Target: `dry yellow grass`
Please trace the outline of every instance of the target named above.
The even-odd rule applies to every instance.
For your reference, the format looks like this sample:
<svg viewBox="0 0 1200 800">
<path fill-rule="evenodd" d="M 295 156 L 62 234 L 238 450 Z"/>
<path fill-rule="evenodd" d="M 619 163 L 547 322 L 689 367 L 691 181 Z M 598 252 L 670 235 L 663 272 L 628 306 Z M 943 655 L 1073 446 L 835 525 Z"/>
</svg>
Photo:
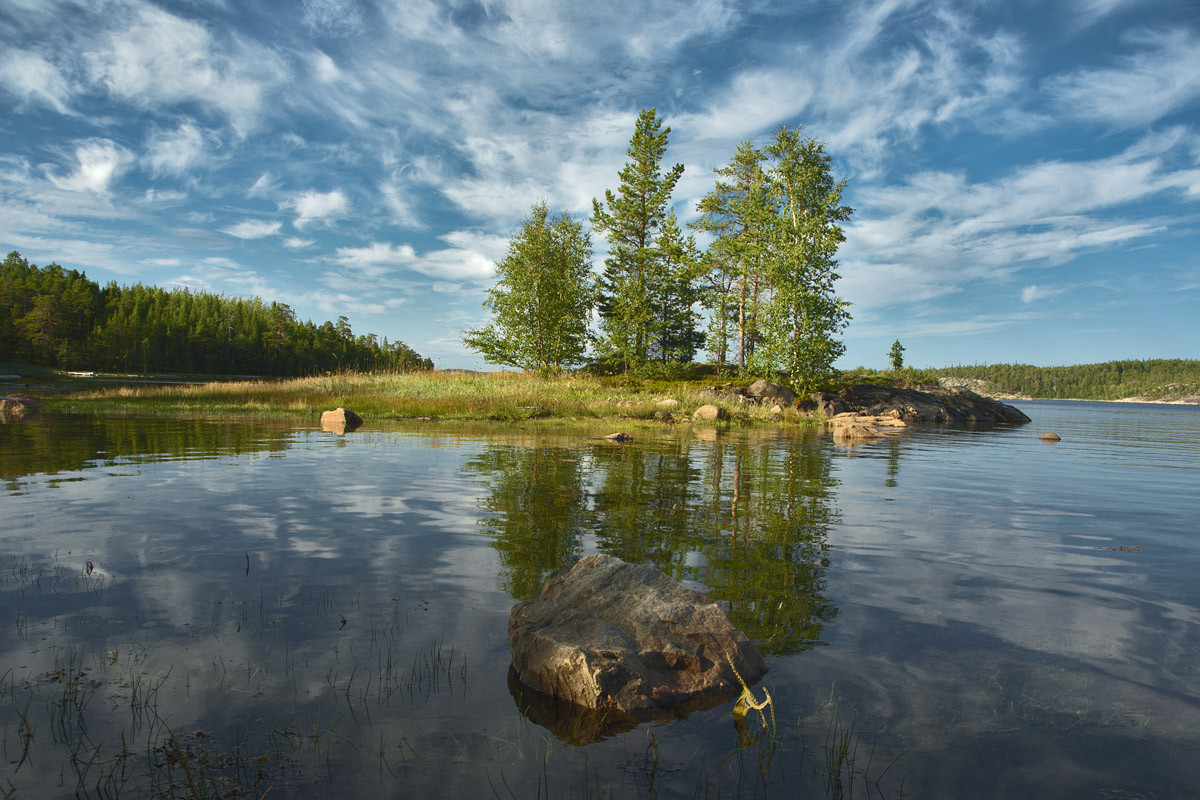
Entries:
<svg viewBox="0 0 1200 800">
<path fill-rule="evenodd" d="M 365 418 L 384 419 L 505 420 L 551 419 L 560 420 L 654 420 L 663 413 L 656 400 L 670 397 L 680 404 L 669 412 L 674 419 L 689 419 L 693 410 L 709 401 L 697 396 L 702 383 L 656 381 L 571 374 L 553 377 L 511 372 L 476 373 L 457 371 L 404 373 L 346 373 L 295 379 L 215 382 L 199 385 L 177 385 L 122 387 L 55 397 L 51 404 L 61 411 L 154 415 L 220 417 L 260 417 L 312 419 L 328 408 L 347 407 Z M 734 422 L 744 423 L 777 419 L 766 407 L 725 404 Z M 785 421 L 802 422 L 804 417 L 789 411 L 784 416 Z"/>
</svg>

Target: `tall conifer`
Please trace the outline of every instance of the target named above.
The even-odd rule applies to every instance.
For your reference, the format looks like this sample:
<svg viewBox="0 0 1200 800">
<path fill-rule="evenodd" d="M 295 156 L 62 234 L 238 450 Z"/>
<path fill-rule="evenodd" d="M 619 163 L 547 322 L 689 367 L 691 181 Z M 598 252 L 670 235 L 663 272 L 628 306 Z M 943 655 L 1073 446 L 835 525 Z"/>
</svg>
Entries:
<svg viewBox="0 0 1200 800">
<path fill-rule="evenodd" d="M 626 371 L 646 364 L 660 324 L 661 309 L 655 307 L 655 293 L 666 278 L 667 267 L 659 243 L 673 190 L 683 172 L 683 165 L 677 164 L 664 173 L 661 166 L 670 131 L 657 116 L 652 106 L 640 113 L 627 153 L 630 159 L 619 173 L 621 183 L 617 193 L 607 189 L 604 203 L 597 199 L 593 201 L 592 227 L 605 234 L 609 244 L 609 253 L 599 284 L 598 308 L 603 336 L 600 345 L 602 355 L 619 363 Z"/>
</svg>

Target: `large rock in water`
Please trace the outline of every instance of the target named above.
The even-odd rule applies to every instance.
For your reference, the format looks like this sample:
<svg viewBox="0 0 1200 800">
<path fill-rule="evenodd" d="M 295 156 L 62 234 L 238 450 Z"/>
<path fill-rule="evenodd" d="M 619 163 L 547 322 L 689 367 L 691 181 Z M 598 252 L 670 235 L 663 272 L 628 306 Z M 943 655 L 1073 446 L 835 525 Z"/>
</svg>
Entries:
<svg viewBox="0 0 1200 800">
<path fill-rule="evenodd" d="M 342 407 L 339 407 L 333 410 L 329 410 L 322 413 L 320 423 L 324 431 L 342 434 L 353 431 L 362 425 L 363 421 L 356 413 Z"/>
<path fill-rule="evenodd" d="M 722 609 L 697 591 L 683 587 L 651 565 L 633 565 L 606 554 L 583 558 L 571 568 L 551 575 L 534 599 L 516 604 L 510 613 L 509 636 L 514 668 L 520 681 L 542 692 L 585 708 L 625 713 L 649 712 L 715 694 L 729 694 L 741 688 L 727 657 L 747 683 L 758 679 L 767 670 L 753 643 L 729 621 Z"/>
</svg>

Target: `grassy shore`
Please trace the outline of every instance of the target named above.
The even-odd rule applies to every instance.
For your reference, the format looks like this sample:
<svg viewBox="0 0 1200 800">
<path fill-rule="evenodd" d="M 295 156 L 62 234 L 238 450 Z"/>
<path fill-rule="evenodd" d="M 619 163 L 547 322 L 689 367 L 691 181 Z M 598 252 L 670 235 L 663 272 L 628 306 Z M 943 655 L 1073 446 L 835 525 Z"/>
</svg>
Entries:
<svg viewBox="0 0 1200 800">
<path fill-rule="evenodd" d="M 698 395 L 709 381 L 662 381 L 573 374 L 549 378 L 528 374 L 504 372 L 486 373 L 441 371 L 387 374 L 351 373 L 275 381 L 239 381 L 213 382 L 200 385 L 126 386 L 47 397 L 45 407 L 54 411 L 217 418 L 264 418 L 314 420 L 325 410 L 341 406 L 354 411 L 365 419 L 425 419 L 484 421 L 549 420 L 580 421 L 624 421 L 631 424 L 661 424 L 667 420 L 687 420 L 698 407 L 713 402 Z M 718 401 L 729 413 L 734 425 L 774 420 L 769 407 Z M 796 423 L 808 422 L 808 417 L 788 408 L 781 419 Z M 678 407 L 666 408 L 658 403 L 668 399 L 678 401 Z"/>
</svg>

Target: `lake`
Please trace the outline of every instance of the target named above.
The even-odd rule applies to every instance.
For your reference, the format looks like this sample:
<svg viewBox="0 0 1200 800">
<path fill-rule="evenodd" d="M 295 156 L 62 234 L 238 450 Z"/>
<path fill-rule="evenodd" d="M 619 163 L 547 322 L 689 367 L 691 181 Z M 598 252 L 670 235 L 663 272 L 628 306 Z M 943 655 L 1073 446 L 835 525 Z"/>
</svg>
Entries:
<svg viewBox="0 0 1200 800">
<path fill-rule="evenodd" d="M 876 443 L 848 448 L 814 432 L 661 428 L 619 445 L 581 433 L 505 426 L 371 425 L 345 436 L 280 425 L 42 416 L 0 428 L 0 714 L 3 742 L 0 796 L 21 797 L 664 797 L 1183 798 L 1200 794 L 1200 413 L 1197 407 L 1033 401 L 1016 403 L 1034 423 L 988 430 L 918 429 Z M 769 671 L 754 690 L 773 704 L 739 725 L 728 704 L 619 732 L 528 696 L 510 680 L 506 617 L 515 601 L 532 595 L 548 573 L 598 551 L 653 565 L 720 602 L 767 656 Z M 1063 441 L 1038 440 L 1049 429 Z"/>
</svg>

